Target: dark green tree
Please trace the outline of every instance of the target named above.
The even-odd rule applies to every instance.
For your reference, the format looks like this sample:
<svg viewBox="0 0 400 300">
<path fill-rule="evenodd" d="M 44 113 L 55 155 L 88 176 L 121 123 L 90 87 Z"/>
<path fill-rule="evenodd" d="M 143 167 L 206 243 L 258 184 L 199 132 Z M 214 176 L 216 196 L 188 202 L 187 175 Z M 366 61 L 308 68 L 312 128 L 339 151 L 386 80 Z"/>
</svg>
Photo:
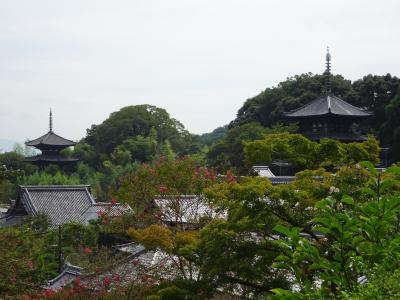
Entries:
<svg viewBox="0 0 400 300">
<path fill-rule="evenodd" d="M 137 137 L 137 139 L 132 147 L 141 148 L 142 150 L 138 149 L 133 149 L 134 151 L 143 152 L 143 147 L 148 147 L 144 145 L 148 141 L 142 140 L 152 136 L 155 130 L 157 138 L 157 143 L 163 143 L 168 139 L 174 152 L 181 154 L 187 152 L 191 141 L 191 136 L 180 122 L 174 119 L 163 109 L 149 105 L 137 105 L 135 106 L 127 106 L 118 111 L 111 114 L 109 118 L 99 125 L 93 125 L 87 131 L 87 135 L 84 141 L 95 149 L 102 161 L 109 157 L 116 147 L 122 144 L 128 139 Z M 148 151 L 145 153 L 138 154 L 140 159 L 147 159 Z M 133 159 L 136 155 L 132 153 Z"/>
</svg>

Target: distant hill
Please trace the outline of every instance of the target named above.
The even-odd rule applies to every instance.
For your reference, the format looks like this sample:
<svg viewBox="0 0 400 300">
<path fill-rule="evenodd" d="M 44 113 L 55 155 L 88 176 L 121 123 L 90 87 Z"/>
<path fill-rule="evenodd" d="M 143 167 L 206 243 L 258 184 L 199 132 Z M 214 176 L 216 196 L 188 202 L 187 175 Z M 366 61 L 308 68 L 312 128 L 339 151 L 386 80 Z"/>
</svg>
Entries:
<svg viewBox="0 0 400 300">
<path fill-rule="evenodd" d="M 17 142 L 12 140 L 6 139 L 0 139 L 0 153 L 4 152 L 8 152 L 13 150 L 14 146 Z"/>
<path fill-rule="evenodd" d="M 214 144 L 226 136 L 228 131 L 228 125 L 224 125 L 213 130 L 212 132 L 199 135 L 193 135 L 194 141 L 199 143 L 199 144 L 204 146 L 205 145 L 210 146 Z"/>
</svg>

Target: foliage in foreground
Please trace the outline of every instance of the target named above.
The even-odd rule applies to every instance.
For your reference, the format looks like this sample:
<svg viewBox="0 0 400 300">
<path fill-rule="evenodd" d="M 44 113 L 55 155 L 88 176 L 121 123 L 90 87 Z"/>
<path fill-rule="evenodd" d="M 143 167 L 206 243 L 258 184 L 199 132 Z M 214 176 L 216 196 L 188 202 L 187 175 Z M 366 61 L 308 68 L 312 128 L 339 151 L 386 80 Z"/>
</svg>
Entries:
<svg viewBox="0 0 400 300">
<path fill-rule="evenodd" d="M 322 167 L 331 169 L 335 167 L 357 163 L 363 161 L 370 161 L 374 163 L 379 163 L 380 148 L 377 139 L 370 135 L 368 140 L 363 142 L 344 143 L 331 139 L 323 139 L 319 142 L 312 141 L 300 134 L 279 133 L 271 134 L 265 135 L 263 139 L 252 141 L 244 142 L 244 158 L 247 165 L 269 165 L 273 159 L 286 160 L 293 164 L 294 168 L 298 170 L 315 169 Z"/>
<path fill-rule="evenodd" d="M 261 299 L 269 298 L 286 299 L 302 299 L 359 298 L 372 293 L 387 272 L 399 269 L 398 262 L 400 257 L 399 212 L 400 170 L 394 166 L 384 173 L 377 173 L 371 164 L 343 166 L 334 175 L 323 170 L 305 171 L 298 173 L 295 182 L 285 185 L 273 186 L 268 179 L 256 177 L 234 177 L 230 173 L 218 180 L 211 170 L 197 168 L 188 158 L 175 161 L 161 160 L 150 166 L 144 165 L 121 186 L 121 196 L 150 190 L 146 205 L 140 206 L 141 195 L 129 199 L 131 206 L 137 208 L 134 214 L 119 220 L 111 220 L 102 215 L 99 220 L 88 227 L 77 224 L 69 224 L 63 231 L 63 252 L 77 264 L 83 265 L 94 273 L 97 290 L 91 290 L 84 278 L 56 294 L 39 296 L 61 299 L 67 295 L 73 299 L 91 298 L 106 299 L 114 298 L 127 299 L 208 299 L 220 293 L 244 298 Z M 141 243 L 150 251 L 159 251 L 165 259 L 150 269 L 142 268 L 139 261 L 132 261 L 143 270 L 137 281 L 122 284 L 122 277 L 106 275 L 106 265 L 113 265 L 112 255 L 101 246 L 101 233 L 110 235 L 121 236 Z M 34 285 L 24 285 L 24 277 L 30 282 L 29 272 L 16 273 L 15 289 L 6 274 L 1 296 L 21 295 L 23 291 L 34 297 L 39 289 L 39 282 L 50 277 L 57 267 L 57 258 L 53 258 L 53 267 L 45 266 L 42 273 L 36 271 L 38 263 L 36 258 L 46 253 L 56 254 L 53 248 L 45 248 L 57 244 L 57 232 L 51 231 L 43 235 L 43 240 L 30 250 L 16 253 L 15 257 L 31 259 L 37 278 Z M 202 198 L 201 203 L 213 208 L 214 217 L 189 219 L 191 224 L 173 223 L 166 227 L 165 218 L 169 215 L 154 206 L 153 197 L 161 197 L 168 200 L 168 204 L 177 216 L 183 213 L 179 204 L 181 193 L 192 193 Z M 382 296 L 398 293 L 394 275 L 381 292 Z M 360 279 L 370 282 L 364 286 L 359 283 Z M 1 235 L 7 238 L 7 231 L 1 230 Z M 18 236 L 13 238 L 20 243 L 22 238 Z M 8 253 L 9 247 L 1 253 Z M 143 215 L 151 216 L 144 220 Z"/>
<path fill-rule="evenodd" d="M 375 281 L 386 274 L 399 269 L 400 247 L 399 220 L 400 207 L 399 182 L 393 179 L 400 174 L 400 169 L 396 167 L 390 168 L 387 173 L 381 174 L 376 171 L 371 164 L 367 164 L 370 172 L 370 178 L 366 186 L 358 187 L 360 192 L 359 197 L 352 197 L 338 192 L 316 203 L 317 214 L 310 222 L 312 235 L 308 237 L 301 236 L 302 227 L 276 225 L 273 229 L 283 237 L 276 242 L 283 253 L 275 259 L 274 266 L 279 269 L 287 270 L 294 278 L 294 282 L 299 290 L 297 297 L 317 294 L 321 297 L 331 297 L 358 292 L 367 292 L 372 286 L 363 289 L 360 285 L 359 281 Z M 279 295 L 279 299 L 293 299 L 294 294 L 288 291 L 279 290 L 273 290 Z M 393 292 L 398 288 L 394 284 Z"/>
</svg>

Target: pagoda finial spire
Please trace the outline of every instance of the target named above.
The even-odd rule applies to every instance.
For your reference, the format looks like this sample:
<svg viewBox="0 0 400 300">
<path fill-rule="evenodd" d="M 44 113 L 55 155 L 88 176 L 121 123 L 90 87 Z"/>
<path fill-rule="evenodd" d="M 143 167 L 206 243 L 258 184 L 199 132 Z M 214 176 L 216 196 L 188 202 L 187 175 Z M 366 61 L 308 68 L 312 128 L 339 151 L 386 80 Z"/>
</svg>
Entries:
<svg viewBox="0 0 400 300">
<path fill-rule="evenodd" d="M 52 132 L 53 130 L 53 122 L 52 111 L 50 107 L 49 120 L 49 132 Z"/>
<path fill-rule="evenodd" d="M 326 60 L 326 69 L 324 74 L 326 78 L 326 84 L 325 89 L 327 93 L 331 93 L 331 56 L 329 46 L 327 47 Z"/>
</svg>

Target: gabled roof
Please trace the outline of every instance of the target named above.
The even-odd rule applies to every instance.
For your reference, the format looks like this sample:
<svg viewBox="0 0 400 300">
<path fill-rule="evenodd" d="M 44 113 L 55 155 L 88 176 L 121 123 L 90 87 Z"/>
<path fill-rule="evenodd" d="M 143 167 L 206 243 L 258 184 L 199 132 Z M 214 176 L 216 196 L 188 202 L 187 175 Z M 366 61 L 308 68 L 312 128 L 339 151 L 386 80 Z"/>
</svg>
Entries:
<svg viewBox="0 0 400 300">
<path fill-rule="evenodd" d="M 47 282 L 47 286 L 44 287 L 47 289 L 54 290 L 54 291 L 58 290 L 71 283 L 78 277 L 82 275 L 84 271 L 84 269 L 78 266 L 73 265 L 68 263 L 65 263 L 63 271 L 53 279 L 52 279 Z"/>
<path fill-rule="evenodd" d="M 332 94 L 328 93 L 305 105 L 297 109 L 284 113 L 285 117 L 300 117 L 319 116 L 331 114 L 331 115 L 355 117 L 367 117 L 372 115 L 372 113 L 368 111 L 358 107 L 352 105 L 337 97 Z"/>
<path fill-rule="evenodd" d="M 199 196 L 195 195 L 177 195 L 175 196 L 168 196 L 158 197 L 154 199 L 155 204 L 159 209 L 161 213 L 161 220 L 168 224 L 177 224 L 175 223 L 184 224 L 193 224 L 197 223 L 200 219 L 204 217 L 213 218 L 226 218 L 226 212 L 219 213 L 209 206 L 203 198 Z"/>
<path fill-rule="evenodd" d="M 83 224 L 88 224 L 90 220 L 96 219 L 104 213 L 109 217 L 118 217 L 133 211 L 129 205 L 117 203 L 96 203 L 90 192 L 90 186 L 86 185 L 52 185 L 50 186 L 20 186 L 18 196 L 16 201 L 8 211 L 6 215 L 1 218 L 0 223 L 0 227 L 12 226 L 21 222 L 26 215 L 35 215 L 42 213 L 48 216 L 50 220 L 50 226 L 53 227 L 71 222 L 77 222 Z"/>
<path fill-rule="evenodd" d="M 268 178 L 275 177 L 275 176 L 270 169 L 269 166 L 252 166 L 253 170 L 261 177 L 266 177 Z"/>
<path fill-rule="evenodd" d="M 52 131 L 49 131 L 49 132 L 42 136 L 36 139 L 29 141 L 25 143 L 27 146 L 32 146 L 34 147 L 42 145 L 49 146 L 62 146 L 66 147 L 75 145 L 76 143 L 70 140 L 64 138 L 56 134 Z"/>
<path fill-rule="evenodd" d="M 294 181 L 295 180 L 295 176 L 278 176 L 274 175 L 272 171 L 270 170 L 269 166 L 252 166 L 253 170 L 261 177 L 265 177 L 269 179 L 273 185 L 282 184 L 287 184 Z"/>
<path fill-rule="evenodd" d="M 132 210 L 130 206 L 126 204 L 117 203 L 113 204 L 114 203 L 108 203 L 98 202 L 93 205 L 87 208 L 85 212 L 83 213 L 83 217 L 86 223 L 89 223 L 89 221 L 98 218 L 102 213 L 106 213 L 108 217 L 119 217 L 132 212 Z"/>
<path fill-rule="evenodd" d="M 45 213 L 50 219 L 52 227 L 73 221 L 82 223 L 86 223 L 84 214 L 89 208 L 95 204 L 95 200 L 92 197 L 89 191 L 89 186 L 85 185 L 78 185 L 74 186 L 20 186 L 20 190 L 15 207 L 24 208 L 27 213 L 31 215 L 35 215 L 39 213 Z"/>
</svg>

